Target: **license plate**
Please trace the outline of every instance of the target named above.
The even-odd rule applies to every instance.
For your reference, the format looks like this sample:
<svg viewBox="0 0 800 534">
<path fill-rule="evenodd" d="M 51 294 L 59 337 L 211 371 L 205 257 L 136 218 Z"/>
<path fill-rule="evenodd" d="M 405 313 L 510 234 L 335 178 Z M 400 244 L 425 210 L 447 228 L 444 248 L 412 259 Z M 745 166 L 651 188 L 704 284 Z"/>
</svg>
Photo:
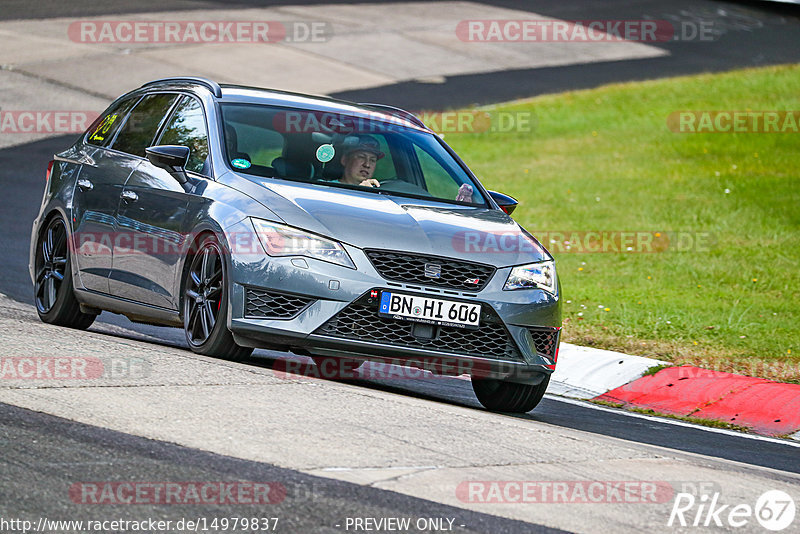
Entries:
<svg viewBox="0 0 800 534">
<path fill-rule="evenodd" d="M 449 326 L 461 328 L 477 328 L 479 324 L 481 308 L 480 303 L 469 303 L 438 299 L 414 295 L 408 295 L 383 291 L 380 296 L 379 315 L 396 319 L 405 320 L 443 326 Z"/>
</svg>

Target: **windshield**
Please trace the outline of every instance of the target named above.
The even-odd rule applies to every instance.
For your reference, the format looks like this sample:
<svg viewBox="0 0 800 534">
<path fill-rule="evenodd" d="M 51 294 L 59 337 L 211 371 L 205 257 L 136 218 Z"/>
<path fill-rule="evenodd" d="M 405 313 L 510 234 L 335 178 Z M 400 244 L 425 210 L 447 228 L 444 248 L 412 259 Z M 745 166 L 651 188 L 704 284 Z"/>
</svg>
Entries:
<svg viewBox="0 0 800 534">
<path fill-rule="evenodd" d="M 366 117 L 248 104 L 229 103 L 221 105 L 228 164 L 239 172 L 256 176 L 301 181 L 327 187 L 350 188 L 485 207 L 486 202 L 476 184 L 433 134 L 403 126 L 400 119 L 393 123 Z"/>
</svg>

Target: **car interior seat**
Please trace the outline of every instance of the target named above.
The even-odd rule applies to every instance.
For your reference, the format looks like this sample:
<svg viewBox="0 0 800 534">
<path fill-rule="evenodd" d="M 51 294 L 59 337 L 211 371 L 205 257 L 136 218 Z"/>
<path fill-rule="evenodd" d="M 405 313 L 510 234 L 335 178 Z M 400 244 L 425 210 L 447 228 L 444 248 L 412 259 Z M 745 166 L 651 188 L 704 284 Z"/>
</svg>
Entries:
<svg viewBox="0 0 800 534">
<path fill-rule="evenodd" d="M 314 153 L 310 146 L 310 138 L 307 139 L 303 136 L 287 136 L 285 140 L 282 155 L 274 159 L 271 164 L 279 177 L 311 180 L 315 174 L 315 169 L 312 158 Z"/>
<path fill-rule="evenodd" d="M 238 135 L 236 130 L 232 125 L 228 124 L 225 127 L 225 134 L 228 153 L 231 160 L 238 159 L 244 159 L 250 162 L 252 161 L 248 153 L 238 151 Z"/>
</svg>

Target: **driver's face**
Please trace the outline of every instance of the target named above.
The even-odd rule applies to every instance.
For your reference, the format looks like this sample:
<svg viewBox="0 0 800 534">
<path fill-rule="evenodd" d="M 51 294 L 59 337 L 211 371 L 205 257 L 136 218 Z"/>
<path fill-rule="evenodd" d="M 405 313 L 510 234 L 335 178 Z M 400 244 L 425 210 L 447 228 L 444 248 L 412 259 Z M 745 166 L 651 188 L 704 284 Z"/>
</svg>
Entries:
<svg viewBox="0 0 800 534">
<path fill-rule="evenodd" d="M 373 177 L 377 161 L 376 155 L 369 152 L 359 150 L 351 153 L 342 158 L 342 163 L 344 167 L 343 178 L 344 183 L 358 184 L 362 181 Z"/>
</svg>

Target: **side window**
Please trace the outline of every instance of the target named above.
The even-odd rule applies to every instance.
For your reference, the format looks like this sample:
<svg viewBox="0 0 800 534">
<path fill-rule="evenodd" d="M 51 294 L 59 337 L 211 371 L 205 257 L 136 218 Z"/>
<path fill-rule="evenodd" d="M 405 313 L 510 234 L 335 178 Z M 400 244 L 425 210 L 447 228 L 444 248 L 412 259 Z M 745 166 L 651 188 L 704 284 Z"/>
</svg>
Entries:
<svg viewBox="0 0 800 534">
<path fill-rule="evenodd" d="M 161 123 L 172 105 L 179 95 L 173 94 L 152 94 L 144 97 L 132 111 L 117 137 L 112 148 L 134 155 L 145 157 L 145 149 L 151 145 Z"/>
<path fill-rule="evenodd" d="M 165 145 L 180 145 L 189 147 L 191 151 L 186 170 L 202 174 L 209 174 L 210 169 L 204 167 L 209 154 L 205 118 L 202 106 L 196 99 L 186 96 L 178 106 L 164 131 L 158 144 Z"/>
<path fill-rule="evenodd" d="M 224 132 L 228 151 L 228 157 L 232 160 L 239 158 L 248 160 L 254 165 L 269 167 L 274 159 L 282 155 L 284 143 L 284 137 L 276 131 L 247 124 L 227 121 Z"/>
<path fill-rule="evenodd" d="M 380 150 L 383 152 L 384 156 L 377 161 L 374 176 L 381 181 L 397 178 L 397 174 L 390 150 L 384 135 L 375 135 L 380 145 Z"/>
<path fill-rule="evenodd" d="M 451 199 L 456 200 L 459 195 L 461 185 L 466 182 L 466 177 L 462 178 L 455 176 L 442 165 L 437 157 L 421 147 L 415 144 L 414 147 L 424 179 L 426 189 L 433 195 L 439 198 Z M 479 192 L 473 189 L 469 202 L 476 203 L 483 203 L 484 201 Z"/>
<path fill-rule="evenodd" d="M 441 198 L 455 199 L 458 192 L 459 186 L 440 164 L 436 162 L 434 158 L 418 146 L 414 145 L 416 154 L 423 174 L 427 190 L 434 196 Z"/>
<path fill-rule="evenodd" d="M 110 141 L 123 122 L 126 115 L 141 96 L 136 97 L 125 99 L 120 101 L 108 109 L 99 121 L 92 125 L 86 140 L 89 144 L 102 147 L 107 146 Z"/>
</svg>

